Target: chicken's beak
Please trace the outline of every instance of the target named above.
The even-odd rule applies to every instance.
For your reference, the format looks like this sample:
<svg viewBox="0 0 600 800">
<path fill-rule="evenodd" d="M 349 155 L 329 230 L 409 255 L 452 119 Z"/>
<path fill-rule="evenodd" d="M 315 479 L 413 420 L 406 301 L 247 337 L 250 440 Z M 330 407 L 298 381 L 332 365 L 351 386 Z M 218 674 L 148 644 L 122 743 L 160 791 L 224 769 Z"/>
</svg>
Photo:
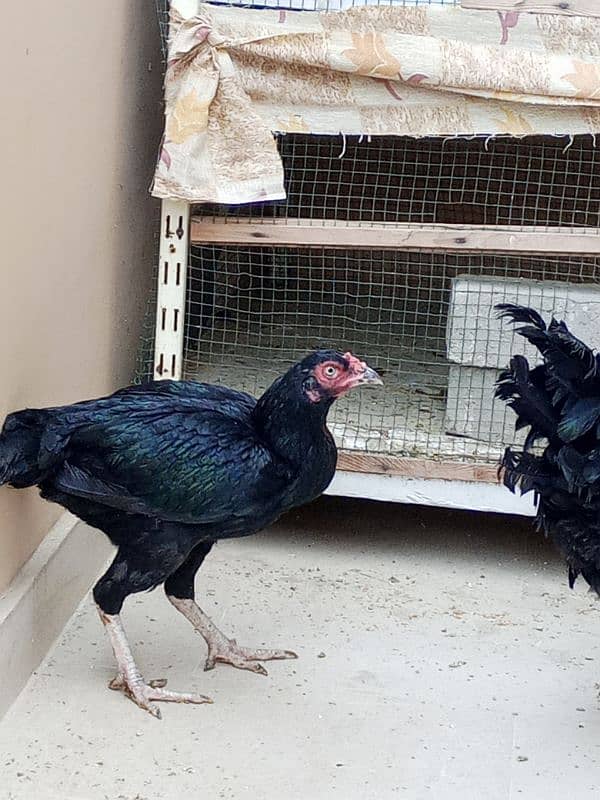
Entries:
<svg viewBox="0 0 600 800">
<path fill-rule="evenodd" d="M 353 388 L 364 385 L 383 385 L 383 382 L 379 374 L 365 363 L 348 352 L 344 354 L 344 358 L 347 360 L 349 368 L 347 372 L 342 375 L 340 380 L 337 385 L 336 397 Z"/>
<path fill-rule="evenodd" d="M 376 371 L 371 368 L 367 366 L 363 373 L 358 376 L 358 380 L 356 381 L 358 385 L 366 384 L 375 385 L 383 385 L 383 380 Z"/>
</svg>

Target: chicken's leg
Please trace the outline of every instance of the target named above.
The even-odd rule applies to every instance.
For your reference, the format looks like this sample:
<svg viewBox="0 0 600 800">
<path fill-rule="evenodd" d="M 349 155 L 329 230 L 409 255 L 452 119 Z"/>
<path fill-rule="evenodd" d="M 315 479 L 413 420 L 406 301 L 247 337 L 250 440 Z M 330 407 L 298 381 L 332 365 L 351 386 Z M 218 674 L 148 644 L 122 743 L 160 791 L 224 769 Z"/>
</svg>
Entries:
<svg viewBox="0 0 600 800">
<path fill-rule="evenodd" d="M 108 615 L 98 607 L 100 618 L 107 631 L 118 666 L 118 674 L 108 686 L 112 689 L 122 691 L 140 707 L 160 719 L 162 714 L 153 701 L 159 701 L 183 703 L 212 703 L 211 699 L 203 695 L 191 693 L 179 693 L 163 689 L 167 681 L 163 679 L 146 683 L 141 675 L 135 662 L 119 615 Z"/>
<path fill-rule="evenodd" d="M 253 649 L 238 646 L 235 640 L 226 637 L 196 603 L 194 583 L 196 573 L 212 548 L 213 542 L 207 541 L 196 545 L 182 564 L 169 576 L 164 585 L 166 595 L 170 601 L 191 623 L 196 631 L 202 635 L 208 646 L 208 656 L 204 666 L 206 670 L 213 669 L 217 662 L 227 663 L 238 668 L 265 675 L 267 671 L 258 661 L 267 660 L 297 658 L 296 654 L 287 650 Z"/>
<path fill-rule="evenodd" d="M 297 654 L 292 651 L 260 648 L 253 649 L 239 646 L 234 639 L 230 639 L 226 637 L 196 603 L 193 599 L 183 599 L 167 594 L 169 600 L 190 622 L 194 628 L 205 640 L 208 646 L 208 654 L 205 664 L 205 670 L 213 669 L 217 662 L 226 663 L 238 668 L 247 670 L 264 675 L 268 675 L 266 670 L 258 661 L 292 659 L 297 658 Z"/>
</svg>

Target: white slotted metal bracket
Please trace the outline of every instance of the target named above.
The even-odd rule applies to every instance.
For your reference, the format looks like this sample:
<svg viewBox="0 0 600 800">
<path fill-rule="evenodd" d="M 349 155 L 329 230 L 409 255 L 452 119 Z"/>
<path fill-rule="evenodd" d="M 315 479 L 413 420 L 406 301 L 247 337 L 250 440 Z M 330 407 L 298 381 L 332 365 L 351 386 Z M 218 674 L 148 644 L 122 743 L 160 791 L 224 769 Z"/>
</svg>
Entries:
<svg viewBox="0 0 600 800">
<path fill-rule="evenodd" d="M 155 380 L 166 379 L 180 380 L 182 376 L 183 362 L 185 298 L 189 253 L 189 229 L 190 207 L 187 202 L 172 200 L 162 200 L 161 218 L 155 342 L 153 376 Z"/>
</svg>

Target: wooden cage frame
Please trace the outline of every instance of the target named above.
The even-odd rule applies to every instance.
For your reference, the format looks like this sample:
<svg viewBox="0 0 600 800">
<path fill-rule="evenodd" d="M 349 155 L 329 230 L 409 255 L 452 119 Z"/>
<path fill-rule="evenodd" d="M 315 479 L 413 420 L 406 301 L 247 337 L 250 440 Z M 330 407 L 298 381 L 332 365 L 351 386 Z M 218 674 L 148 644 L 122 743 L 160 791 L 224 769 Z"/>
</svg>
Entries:
<svg viewBox="0 0 600 800">
<path fill-rule="evenodd" d="M 155 379 L 182 379 L 186 282 L 191 244 L 227 244 L 256 246 L 321 247 L 350 249 L 414 249 L 451 252 L 480 252 L 600 256 L 600 228 L 538 227 L 432 224 L 340 222 L 300 219 L 290 223 L 280 219 L 256 222 L 234 219 L 192 216 L 189 203 L 163 199 L 162 204 L 153 374 Z M 496 466 L 486 463 L 469 463 L 346 451 L 340 451 L 336 479 L 328 489 L 330 494 L 476 510 L 533 515 L 534 507 L 531 497 L 514 496 L 498 483 Z"/>
</svg>

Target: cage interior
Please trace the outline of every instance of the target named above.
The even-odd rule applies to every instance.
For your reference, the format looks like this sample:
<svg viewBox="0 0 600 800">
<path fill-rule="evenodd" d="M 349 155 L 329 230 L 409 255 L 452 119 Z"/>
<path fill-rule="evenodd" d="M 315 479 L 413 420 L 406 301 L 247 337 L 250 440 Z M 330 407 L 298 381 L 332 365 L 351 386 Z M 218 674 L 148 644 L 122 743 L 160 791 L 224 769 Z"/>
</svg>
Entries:
<svg viewBox="0 0 600 800">
<path fill-rule="evenodd" d="M 600 318 L 599 257 L 590 255 L 528 255 L 506 252 L 453 253 L 445 251 L 307 247 L 299 235 L 298 245 L 258 247 L 253 244 L 192 246 L 185 320 L 184 377 L 228 385 L 257 395 L 280 373 L 310 350 L 323 347 L 354 351 L 383 373 L 385 390 L 356 390 L 335 404 L 329 419 L 339 446 L 359 452 L 495 463 L 505 444 L 515 440 L 513 413 L 493 400 L 493 385 L 512 352 L 524 352 L 514 335 L 497 321 L 492 305 L 504 301 L 530 304 L 547 314 L 563 315 L 583 337 L 591 319 Z M 234 207 L 194 207 L 193 212 L 222 225 L 245 221 L 297 225 L 298 219 L 343 227 L 348 221 L 432 224 L 598 227 L 600 206 L 600 172 L 597 151 L 590 137 L 539 137 L 523 139 L 407 139 L 385 136 L 362 140 L 289 134 L 277 138 L 284 164 L 288 195 L 285 201 Z"/>
<path fill-rule="evenodd" d="M 363 357 L 384 376 L 385 390 L 357 390 L 336 402 L 330 416 L 331 427 L 340 448 L 374 453 L 459 459 L 496 460 L 504 444 L 512 439 L 513 413 L 492 403 L 493 385 L 502 364 L 498 361 L 497 328 L 489 323 L 492 304 L 512 297 L 516 280 L 520 301 L 553 310 L 561 301 L 561 286 L 581 286 L 585 292 L 598 276 L 596 259 L 508 257 L 504 255 L 435 254 L 421 251 L 355 251 L 205 246 L 193 249 L 187 296 L 184 377 L 225 384 L 258 395 L 282 372 L 310 350 L 321 348 L 349 349 Z M 477 338 L 477 353 L 468 352 L 469 331 Z M 449 323 L 452 313 L 456 332 Z"/>
</svg>

